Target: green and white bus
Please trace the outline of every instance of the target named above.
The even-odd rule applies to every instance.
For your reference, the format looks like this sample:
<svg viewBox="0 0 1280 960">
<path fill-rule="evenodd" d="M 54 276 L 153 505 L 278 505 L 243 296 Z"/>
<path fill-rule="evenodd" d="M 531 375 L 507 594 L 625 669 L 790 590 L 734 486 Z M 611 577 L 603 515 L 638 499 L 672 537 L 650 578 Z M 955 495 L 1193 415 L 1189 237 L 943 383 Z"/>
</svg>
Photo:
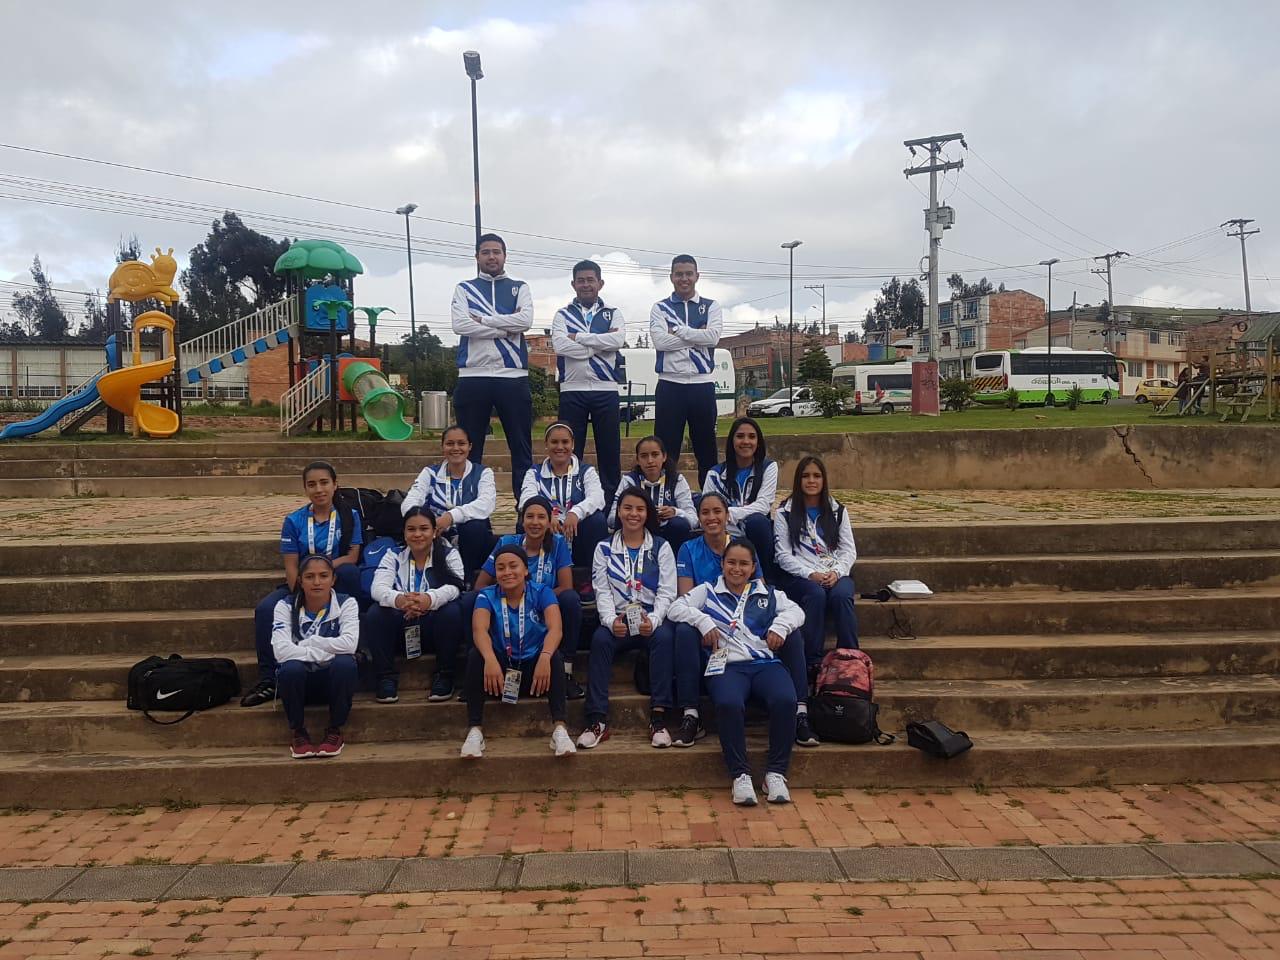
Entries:
<svg viewBox="0 0 1280 960">
<path fill-rule="evenodd" d="M 1020 350 L 978 352 L 972 356 L 972 382 L 976 389 L 975 400 L 984 403 L 1000 403 L 1010 389 L 1017 390 L 1022 404 L 1044 405 L 1050 395 L 1054 402 L 1065 402 L 1067 392 L 1077 385 L 1082 389 L 1084 402 L 1105 403 L 1121 395 L 1121 371 L 1117 358 L 1107 351 L 1034 347 Z"/>
</svg>

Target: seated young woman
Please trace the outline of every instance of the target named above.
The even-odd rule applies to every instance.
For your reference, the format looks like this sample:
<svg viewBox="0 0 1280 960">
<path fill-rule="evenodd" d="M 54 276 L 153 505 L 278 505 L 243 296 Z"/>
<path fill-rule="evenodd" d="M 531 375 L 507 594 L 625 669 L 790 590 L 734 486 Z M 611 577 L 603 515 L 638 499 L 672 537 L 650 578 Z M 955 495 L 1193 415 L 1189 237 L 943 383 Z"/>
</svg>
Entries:
<svg viewBox="0 0 1280 960">
<path fill-rule="evenodd" d="M 735 537 L 744 537 L 752 541 L 765 575 L 772 575 L 774 547 L 774 536 L 771 518 L 778 481 L 778 464 L 766 457 L 766 443 L 758 423 L 750 417 L 740 417 L 732 423 L 725 447 L 725 460 L 710 470 L 704 479 L 703 493 L 713 492 L 721 494 L 729 504 L 728 532 Z"/>
<path fill-rule="evenodd" d="M 357 597 L 361 594 L 359 563 L 364 528 L 354 510 L 337 510 L 334 501 L 337 485 L 337 474 L 333 466 L 326 461 L 313 461 L 302 472 L 303 487 L 310 503 L 284 517 L 281 534 L 281 551 L 286 582 L 263 598 L 256 606 L 254 617 L 258 680 L 240 701 L 242 706 L 258 706 L 275 698 L 277 662 L 272 645 L 273 619 L 277 603 L 293 596 L 297 588 L 300 558 L 309 555 L 323 555 L 331 560 L 339 591 L 348 596 Z"/>
<path fill-rule="evenodd" d="M 633 468 L 622 476 L 608 518 L 611 532 L 615 530 L 618 500 L 623 492 L 630 488 L 638 488 L 644 491 L 656 506 L 659 520 L 659 533 L 674 552 L 678 552 L 697 526 L 697 516 L 688 482 L 679 471 L 677 465 L 668 455 L 662 440 L 656 436 L 647 436 L 636 444 L 636 462 Z"/>
<path fill-rule="evenodd" d="M 601 625 L 593 634 L 590 653 L 588 693 L 585 705 L 585 728 L 576 741 L 581 748 L 591 749 L 608 739 L 609 684 L 615 655 L 635 648 L 649 650 L 651 746 L 661 749 L 673 745 L 666 716 L 673 705 L 672 684 L 674 671 L 672 626 L 664 621 L 667 610 L 676 595 L 675 560 L 669 545 L 659 536 L 656 507 L 643 490 L 634 487 L 623 491 L 619 499 L 616 520 L 619 531 L 596 548 L 592 571 L 592 581 Z"/>
<path fill-rule="evenodd" d="M 779 507 L 774 524 L 777 545 L 776 560 L 779 571 L 778 584 L 805 612 L 805 654 L 809 673 L 814 675 L 822 659 L 828 618 L 834 622 L 838 648 L 858 648 L 857 622 L 854 606 L 855 591 L 851 571 L 856 559 L 856 549 L 848 513 L 829 493 L 826 466 L 817 456 L 806 456 L 800 460 L 796 468 L 792 493 Z"/>
<path fill-rule="evenodd" d="M 463 564 L 459 551 L 438 533 L 436 518 L 430 509 L 417 505 L 405 512 L 403 533 L 406 545 L 401 551 L 385 553 L 373 578 L 371 593 L 376 604 L 363 616 L 362 639 L 370 652 L 377 685 L 376 700 L 381 703 L 396 703 L 398 698 L 397 654 L 414 660 L 430 647 L 437 661 L 429 696 L 433 702 L 451 699 L 463 626 L 470 621 L 472 595 L 463 596 L 464 576 Z"/>
<path fill-rule="evenodd" d="M 477 591 L 496 583 L 496 552 L 503 547 L 514 546 L 525 551 L 532 581 L 553 591 L 559 607 L 562 626 L 562 640 L 559 648 L 563 660 L 566 700 L 582 699 L 586 693 L 573 676 L 573 663 L 579 647 L 582 617 L 581 599 L 573 584 L 571 551 L 563 534 L 551 532 L 552 503 L 540 495 L 525 500 L 518 513 L 518 525 L 524 532 L 502 536 L 476 576 L 475 582 Z"/>
<path fill-rule="evenodd" d="M 327 555 L 307 554 L 297 565 L 293 595 L 278 601 L 273 612 L 271 642 L 277 663 L 276 684 L 291 733 L 290 755 L 295 759 L 336 757 L 344 748 L 342 729 L 348 719 L 358 678 L 355 654 L 358 645 L 360 620 L 356 599 L 335 592 L 335 567 Z M 304 708 L 307 703 L 328 703 L 328 722 L 322 742 L 314 744 L 305 726 Z"/>
<path fill-rule="evenodd" d="M 543 496 L 552 504 L 551 531 L 566 536 L 571 546 L 574 565 L 587 566 L 591 564 L 595 548 L 607 535 L 607 526 L 603 511 L 606 507 L 605 496 L 597 470 L 592 466 L 579 460 L 573 453 L 574 433 L 568 425 L 556 422 L 545 430 L 544 438 L 547 455 L 542 464 L 529 468 L 523 480 L 518 501 L 521 506 L 534 496 Z"/>
<path fill-rule="evenodd" d="M 426 506 L 436 517 L 436 534 L 450 541 L 460 552 L 467 579 L 480 567 L 488 553 L 493 539 L 490 519 L 496 507 L 496 484 L 492 468 L 471 463 L 469 459 L 472 443 L 467 431 L 456 423 L 444 429 L 441 440 L 444 459 L 439 465 L 424 468 L 411 486 L 401 506 L 403 515 L 415 507 Z"/>
<path fill-rule="evenodd" d="M 732 800 L 737 805 L 754 806 L 757 800 L 746 750 L 745 715 L 747 700 L 752 698 L 763 701 L 768 714 L 769 744 L 763 787 L 770 803 L 789 803 L 790 797 L 786 779 L 795 735 L 796 692 L 792 676 L 776 655 L 788 637 L 802 626 L 805 614 L 781 592 L 752 576 L 757 560 L 753 545 L 740 538 L 725 548 L 722 575 L 714 585 L 700 584 L 671 604 L 671 619 L 694 626 L 711 653 L 705 673 L 710 696 L 715 706 L 721 747 L 732 783 Z"/>
<path fill-rule="evenodd" d="M 547 695 L 553 726 L 550 745 L 557 758 L 577 752 L 565 727 L 566 709 L 563 668 L 559 648 L 561 637 L 560 611 L 552 591 L 529 579 L 528 557 L 520 546 L 499 547 L 494 556 L 496 584 L 478 591 L 472 618 L 473 646 L 469 653 L 465 684 L 469 729 L 460 751 L 463 758 L 482 758 L 485 747 L 482 725 L 486 696 L 501 698 L 503 703 L 516 703 L 522 697 Z"/>
</svg>

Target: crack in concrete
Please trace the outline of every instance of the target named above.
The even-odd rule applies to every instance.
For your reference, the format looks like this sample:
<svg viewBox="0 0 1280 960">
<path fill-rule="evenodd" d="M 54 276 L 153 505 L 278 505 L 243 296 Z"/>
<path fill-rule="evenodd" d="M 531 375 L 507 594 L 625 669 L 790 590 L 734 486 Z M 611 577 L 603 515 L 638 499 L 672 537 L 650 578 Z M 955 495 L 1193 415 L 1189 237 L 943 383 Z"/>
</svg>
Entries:
<svg viewBox="0 0 1280 960">
<path fill-rule="evenodd" d="M 1124 428 L 1122 432 L 1118 426 L 1112 426 L 1113 431 L 1119 438 L 1125 452 L 1129 455 L 1144 477 L 1152 487 L 1158 486 L 1148 472 L 1140 459 L 1130 446 L 1128 437 L 1133 426 L 1129 425 Z"/>
</svg>

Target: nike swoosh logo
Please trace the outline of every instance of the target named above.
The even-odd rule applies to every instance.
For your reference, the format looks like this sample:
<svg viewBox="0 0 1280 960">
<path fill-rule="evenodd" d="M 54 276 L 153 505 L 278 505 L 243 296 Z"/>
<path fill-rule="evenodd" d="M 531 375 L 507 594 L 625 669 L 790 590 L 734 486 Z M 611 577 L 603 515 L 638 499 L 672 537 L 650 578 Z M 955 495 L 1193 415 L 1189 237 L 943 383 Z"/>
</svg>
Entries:
<svg viewBox="0 0 1280 960">
<path fill-rule="evenodd" d="M 157 700 L 163 700 L 173 696 L 181 692 L 181 687 L 177 690 L 166 693 L 162 693 L 157 690 L 156 697 Z"/>
</svg>

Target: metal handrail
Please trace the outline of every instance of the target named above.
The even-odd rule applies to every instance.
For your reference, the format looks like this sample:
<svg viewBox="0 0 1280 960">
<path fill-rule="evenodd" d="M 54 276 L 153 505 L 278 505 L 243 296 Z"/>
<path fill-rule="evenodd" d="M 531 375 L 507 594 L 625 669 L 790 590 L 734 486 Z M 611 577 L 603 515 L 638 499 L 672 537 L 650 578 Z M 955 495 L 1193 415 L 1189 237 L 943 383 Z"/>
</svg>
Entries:
<svg viewBox="0 0 1280 960">
<path fill-rule="evenodd" d="M 280 403 L 280 433 L 287 434 L 291 428 L 301 422 L 329 399 L 328 377 L 329 365 L 326 361 L 320 363 L 282 396 Z"/>
<path fill-rule="evenodd" d="M 290 295 L 236 320 L 184 342 L 180 346 L 181 367 L 184 371 L 197 368 L 213 359 L 225 356 L 262 338 L 272 336 L 280 330 L 298 324 L 298 296 Z"/>
</svg>

